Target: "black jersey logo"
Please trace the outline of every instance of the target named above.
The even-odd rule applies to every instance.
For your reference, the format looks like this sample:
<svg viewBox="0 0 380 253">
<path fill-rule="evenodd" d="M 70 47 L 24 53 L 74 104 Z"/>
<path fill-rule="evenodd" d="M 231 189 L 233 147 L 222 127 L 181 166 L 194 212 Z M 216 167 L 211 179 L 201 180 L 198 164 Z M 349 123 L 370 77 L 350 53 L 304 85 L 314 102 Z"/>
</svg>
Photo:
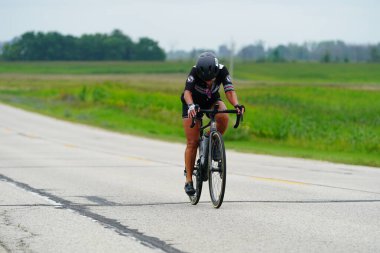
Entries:
<svg viewBox="0 0 380 253">
<path fill-rule="evenodd" d="M 194 80 L 194 78 L 191 74 L 189 77 L 188 75 L 187 82 L 192 83 Z"/>
<path fill-rule="evenodd" d="M 229 74 L 226 78 L 226 81 L 230 83 L 232 82 L 231 76 Z"/>
</svg>

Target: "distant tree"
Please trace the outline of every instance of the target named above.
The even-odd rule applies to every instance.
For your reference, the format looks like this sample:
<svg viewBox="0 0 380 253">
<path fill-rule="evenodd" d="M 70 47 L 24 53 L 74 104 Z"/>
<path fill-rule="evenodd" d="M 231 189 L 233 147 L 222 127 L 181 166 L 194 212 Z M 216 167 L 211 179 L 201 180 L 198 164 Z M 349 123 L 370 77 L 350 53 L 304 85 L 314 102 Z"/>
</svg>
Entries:
<svg viewBox="0 0 380 253">
<path fill-rule="evenodd" d="M 218 55 L 219 58 L 223 58 L 226 59 L 230 57 L 232 52 L 231 51 L 226 45 L 222 45 L 220 46 L 219 46 L 217 55 Z"/>
<path fill-rule="evenodd" d="M 158 43 L 148 38 L 144 37 L 145 38 L 140 38 L 139 42 L 135 45 L 133 59 L 136 60 L 144 60 L 142 61 L 151 60 L 165 60 L 165 53 L 158 45 Z"/>
<path fill-rule="evenodd" d="M 265 58 L 266 54 L 265 52 L 264 45 L 260 42 L 257 43 L 252 45 L 245 46 L 237 54 L 240 59 L 247 60 L 259 60 Z"/>
<path fill-rule="evenodd" d="M 133 41 L 119 30 L 115 30 L 110 34 L 85 34 L 78 38 L 71 36 L 65 36 L 55 32 L 41 33 L 29 32 L 25 33 L 20 37 L 9 43 L 4 46 L 1 57 L 5 60 L 96 60 L 164 60 L 166 56 L 164 51 L 158 45 L 158 43 L 148 38 L 141 38 L 136 45 Z"/>
<path fill-rule="evenodd" d="M 19 43 L 15 44 L 6 43 L 3 47 L 3 51 L 1 57 L 5 60 L 19 60 L 20 58 L 21 49 L 21 45 Z"/>
<path fill-rule="evenodd" d="M 72 58 L 72 54 L 68 54 L 75 45 L 72 40 L 56 32 L 50 32 L 45 34 L 39 33 L 37 40 L 39 40 L 41 44 L 40 46 L 45 48 L 37 48 L 38 56 L 37 58 L 43 60 L 68 60 Z"/>
<path fill-rule="evenodd" d="M 286 57 L 287 52 L 287 48 L 285 46 L 281 45 L 273 49 L 270 49 L 268 55 L 268 60 L 274 62 L 285 62 L 286 60 L 285 55 Z"/>
<path fill-rule="evenodd" d="M 345 43 L 341 41 L 325 41 L 321 42 L 316 44 L 316 45 L 311 52 L 313 60 L 319 60 L 322 62 L 326 62 L 327 59 L 329 63 L 330 62 L 334 61 L 337 62 L 342 62 L 346 58 L 350 59 L 348 52 L 349 52 L 349 49 Z"/>
<path fill-rule="evenodd" d="M 174 51 L 170 51 L 166 53 L 166 59 L 169 60 L 185 60 L 190 59 L 190 52 L 188 52 L 184 50 L 176 50 Z"/>
<path fill-rule="evenodd" d="M 284 56 L 287 61 L 297 61 L 297 60 L 301 61 L 305 61 L 310 60 L 310 53 L 308 48 L 308 44 L 304 43 L 303 45 L 299 45 L 290 43 L 287 46 L 286 56 L 285 54 Z"/>
<path fill-rule="evenodd" d="M 103 42 L 104 44 L 105 49 L 105 53 L 104 58 L 107 60 L 130 60 L 132 59 L 132 55 L 134 44 L 132 40 L 127 36 L 123 34 L 120 30 L 114 30 L 111 34 L 110 36 L 105 37 Z"/>
<path fill-rule="evenodd" d="M 81 60 L 80 55 L 79 46 L 79 39 L 73 36 L 69 35 L 68 35 L 66 36 L 65 37 L 63 47 L 63 56 L 64 60 Z"/>
<path fill-rule="evenodd" d="M 16 46 L 14 51 L 12 52 L 15 54 L 19 54 L 22 60 L 35 60 L 39 59 L 39 51 L 44 48 L 43 47 L 43 46 L 39 40 L 42 36 L 42 33 L 36 34 L 33 32 L 28 32 L 24 34 L 23 34 L 20 39 L 16 41 Z M 15 58 L 18 55 L 14 55 Z M 18 50 L 19 52 L 15 51 Z"/>
<path fill-rule="evenodd" d="M 370 48 L 370 61 L 373 62 L 380 62 L 380 53 L 379 48 L 378 48 L 374 46 Z"/>
<path fill-rule="evenodd" d="M 331 56 L 329 51 L 326 51 L 322 58 L 321 57 L 321 62 L 326 63 L 332 62 L 331 61 Z"/>
<path fill-rule="evenodd" d="M 106 36 L 102 34 L 98 33 L 93 35 L 92 34 L 88 34 L 82 35 L 79 39 L 78 44 L 80 55 L 80 59 L 87 60 L 105 60 L 105 48 L 104 41 L 106 38 Z"/>
</svg>

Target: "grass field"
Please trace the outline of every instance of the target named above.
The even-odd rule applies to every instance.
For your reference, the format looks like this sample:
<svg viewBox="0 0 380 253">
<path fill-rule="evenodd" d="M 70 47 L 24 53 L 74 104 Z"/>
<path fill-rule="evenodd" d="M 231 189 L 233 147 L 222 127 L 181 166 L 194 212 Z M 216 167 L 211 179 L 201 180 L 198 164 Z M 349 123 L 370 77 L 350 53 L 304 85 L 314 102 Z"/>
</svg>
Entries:
<svg viewBox="0 0 380 253">
<path fill-rule="evenodd" d="M 380 65 L 372 64 L 327 64 L 307 63 L 267 64 L 237 63 L 234 71 L 235 87 L 242 103 L 247 107 L 245 121 L 240 129 L 229 129 L 225 136 L 227 147 L 242 151 L 309 158 L 364 165 L 380 166 Z M 17 106 L 67 120 L 94 125 L 121 132 L 129 133 L 167 140 L 184 142 L 184 135 L 182 127 L 180 96 L 187 73 L 192 63 L 184 62 L 154 63 L 93 62 L 21 63 L 2 63 L 0 65 L 0 101 Z M 232 115 L 231 124 L 235 121 Z"/>
<path fill-rule="evenodd" d="M 343 64 L 295 63 L 267 63 L 263 64 L 235 62 L 234 76 L 240 80 L 283 83 L 336 84 L 380 84 L 380 64 L 369 64 L 365 63 L 359 64 Z M 180 73 L 187 74 L 194 62 L 94 62 L 35 62 L 31 63 L 27 62 L 0 62 L 0 73 L 29 74 L 46 74 L 83 75 L 94 74 L 98 75 L 111 74 L 149 74 Z"/>
</svg>

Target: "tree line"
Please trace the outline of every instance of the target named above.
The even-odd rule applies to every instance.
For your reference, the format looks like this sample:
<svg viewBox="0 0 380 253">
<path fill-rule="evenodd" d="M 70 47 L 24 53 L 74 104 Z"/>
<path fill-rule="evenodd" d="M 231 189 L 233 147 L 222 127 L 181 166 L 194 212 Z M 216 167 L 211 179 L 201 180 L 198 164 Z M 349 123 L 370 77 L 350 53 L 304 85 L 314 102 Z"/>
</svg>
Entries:
<svg viewBox="0 0 380 253">
<path fill-rule="evenodd" d="M 130 37 L 124 34 L 119 30 L 115 30 L 108 34 L 86 34 L 79 37 L 75 37 L 70 35 L 63 35 L 57 32 L 49 32 L 45 33 L 39 32 L 27 32 L 10 42 L 3 44 L 0 57 L 4 60 L 72 60 L 136 60 L 163 61 L 166 57 L 164 50 L 160 48 L 157 42 L 147 37 L 140 38 L 135 44 Z"/>
<path fill-rule="evenodd" d="M 325 41 L 321 42 L 317 42 L 305 43 L 302 45 L 293 44 L 281 45 L 271 48 L 265 49 L 262 43 L 258 43 L 244 47 L 237 55 L 240 58 L 244 60 L 267 61 L 275 62 L 292 61 L 318 61 L 326 63 L 333 62 L 380 62 L 380 43 L 376 45 L 355 45 L 347 44 L 342 41 Z"/>
<path fill-rule="evenodd" d="M 245 61 L 268 62 L 283 62 L 304 61 L 321 62 L 325 63 L 334 62 L 380 62 L 380 42 L 376 45 L 361 45 L 347 44 L 342 41 L 324 41 L 320 42 L 313 42 L 305 43 L 300 45 L 292 43 L 285 45 L 281 45 L 274 47 L 265 47 L 264 42 L 259 42 L 242 47 L 238 52 L 234 53 L 235 58 Z M 198 49 L 194 49 L 190 51 L 179 50 L 177 51 L 171 51 L 167 53 L 167 58 L 172 60 L 185 59 L 193 59 L 200 53 L 206 50 Z M 229 59 L 232 53 L 230 48 L 226 45 L 221 45 L 215 53 L 221 58 Z"/>
<path fill-rule="evenodd" d="M 116 29 L 109 34 L 85 34 L 79 37 L 75 37 L 70 35 L 63 35 L 57 32 L 27 32 L 16 38 L 10 42 L 4 44 L 0 44 L 0 60 L 81 60 L 85 61 L 98 60 L 137 60 L 142 61 L 147 60 L 151 61 L 176 60 L 193 60 L 206 49 L 194 49 L 190 51 L 179 50 L 166 52 L 160 47 L 157 42 L 147 37 L 140 38 L 136 43 L 128 36 Z M 234 57 L 244 61 L 269 62 L 316 61 L 327 63 L 332 62 L 380 62 L 380 43 L 371 45 L 362 45 L 348 44 L 342 41 L 324 41 L 320 42 L 311 42 L 300 44 L 302 45 L 292 43 L 273 47 L 266 47 L 262 41 L 242 47 L 239 51 L 233 53 Z M 232 53 L 232 49 L 225 45 L 221 45 L 216 52 L 220 58 L 230 58 Z"/>
</svg>

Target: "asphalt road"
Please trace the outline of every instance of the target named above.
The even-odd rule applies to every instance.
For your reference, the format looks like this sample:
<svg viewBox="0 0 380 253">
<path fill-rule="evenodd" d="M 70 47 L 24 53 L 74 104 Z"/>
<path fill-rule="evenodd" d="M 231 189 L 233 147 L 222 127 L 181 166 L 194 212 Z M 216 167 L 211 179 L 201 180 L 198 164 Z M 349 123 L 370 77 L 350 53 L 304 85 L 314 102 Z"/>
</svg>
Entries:
<svg viewBox="0 0 380 253">
<path fill-rule="evenodd" d="M 184 192 L 183 161 L 184 145 L 168 143 L 114 133 L 86 126 L 64 122 L 6 106 L 0 104 L 0 252 L 239 252 L 380 252 L 380 169 L 360 166 L 353 166 L 308 160 L 236 153 L 231 150 L 227 152 L 228 170 L 225 200 L 220 210 L 212 208 L 206 184 L 200 203 L 196 206 L 190 205 Z"/>
</svg>

